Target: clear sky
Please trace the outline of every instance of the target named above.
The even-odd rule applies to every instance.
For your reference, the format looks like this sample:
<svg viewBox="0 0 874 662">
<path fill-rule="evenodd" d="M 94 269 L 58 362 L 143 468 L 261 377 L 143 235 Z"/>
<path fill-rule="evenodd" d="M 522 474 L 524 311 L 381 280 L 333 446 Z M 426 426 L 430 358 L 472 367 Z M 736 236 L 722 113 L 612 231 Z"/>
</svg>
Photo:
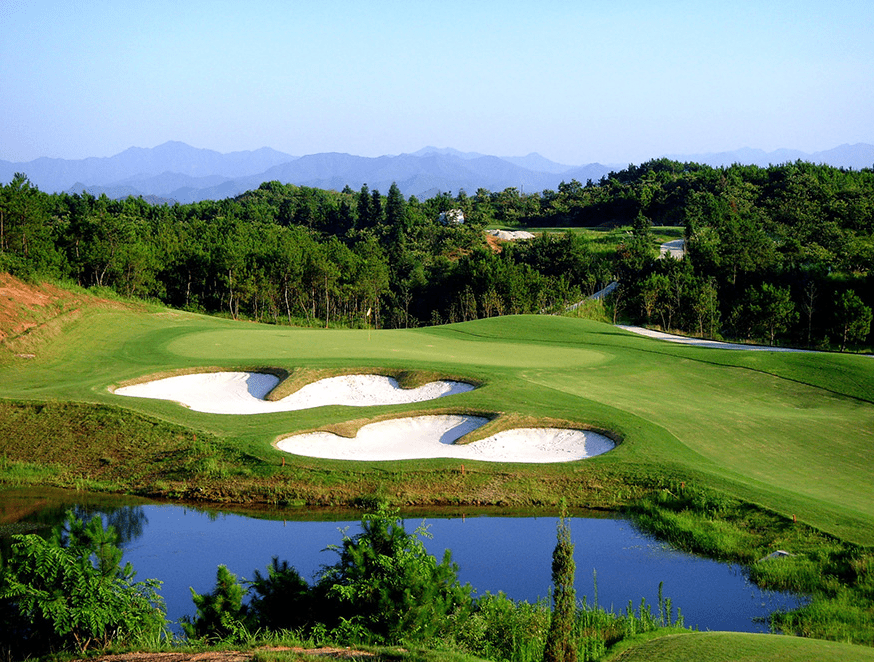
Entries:
<svg viewBox="0 0 874 662">
<path fill-rule="evenodd" d="M 637 163 L 668 153 L 700 153 L 741 148 L 823 150 L 845 143 L 874 142 L 874 0 L 626 1 L 368 0 L 243 1 L 231 0 L 0 0 L 0 160 L 27 161 L 42 156 L 73 158 L 113 155 L 131 146 L 152 147 L 172 139 L 223 152 L 269 147 L 295 155 L 334 151 L 366 156 L 412 152 L 429 145 L 503 156 L 520 156 L 535 151 L 562 164 Z"/>
</svg>

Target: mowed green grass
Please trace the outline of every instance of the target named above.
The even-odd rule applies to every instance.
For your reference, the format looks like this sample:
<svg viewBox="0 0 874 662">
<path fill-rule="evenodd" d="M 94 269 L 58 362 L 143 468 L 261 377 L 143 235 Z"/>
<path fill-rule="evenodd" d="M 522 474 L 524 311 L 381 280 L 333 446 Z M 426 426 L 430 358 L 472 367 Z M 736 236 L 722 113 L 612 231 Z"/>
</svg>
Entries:
<svg viewBox="0 0 874 662">
<path fill-rule="evenodd" d="M 0 365 L 0 398 L 44 401 L 73 401 L 111 404 L 234 440 L 255 457 L 278 458 L 271 442 L 283 434 L 380 414 L 452 407 L 560 419 L 614 431 L 624 440 L 613 452 L 583 462 L 600 469 L 674 476 L 707 484 L 859 544 L 874 543 L 874 358 L 859 356 L 726 351 L 682 346 L 637 336 L 604 324 L 584 320 L 544 316 L 505 317 L 417 330 L 309 330 L 251 324 L 170 311 L 144 312 L 89 309 L 60 336 L 40 346 L 35 359 L 15 359 Z M 247 416 L 201 414 L 168 402 L 114 396 L 107 388 L 122 381 L 177 369 L 209 366 L 228 369 L 274 367 L 421 369 L 482 382 L 484 386 L 472 392 L 417 405 L 366 408 L 328 407 L 305 411 Z M 543 470 L 574 473 L 576 462 Z M 500 471 L 500 465 L 482 464 L 482 471 Z"/>
<path fill-rule="evenodd" d="M 819 640 L 775 635 L 720 632 L 706 632 L 661 636 L 627 647 L 617 654 L 606 658 L 607 662 L 780 662 L 788 660 L 795 662 L 860 662 L 874 659 L 874 649 L 849 644 Z"/>
<path fill-rule="evenodd" d="M 562 234 L 566 232 L 584 236 L 590 243 L 592 249 L 597 252 L 605 254 L 610 254 L 614 253 L 619 244 L 628 240 L 631 232 L 631 226 L 624 226 L 616 228 L 592 227 L 574 227 L 523 227 L 517 228 L 533 233 Z M 653 226 L 651 230 L 652 238 L 652 248 L 656 249 L 663 243 L 684 238 L 684 226 Z M 488 229 L 507 229 L 502 225 L 490 225 Z"/>
</svg>

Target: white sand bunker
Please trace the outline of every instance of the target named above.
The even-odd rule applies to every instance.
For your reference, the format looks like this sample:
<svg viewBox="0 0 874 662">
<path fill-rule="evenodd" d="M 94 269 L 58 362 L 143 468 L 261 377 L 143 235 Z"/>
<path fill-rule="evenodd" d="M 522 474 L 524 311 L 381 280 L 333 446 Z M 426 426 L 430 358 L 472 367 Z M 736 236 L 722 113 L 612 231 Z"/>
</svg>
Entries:
<svg viewBox="0 0 874 662">
<path fill-rule="evenodd" d="M 224 414 L 253 414 L 292 411 L 328 405 L 369 406 L 414 403 L 473 390 L 474 385 L 455 381 L 435 381 L 413 389 L 401 389 L 395 379 L 377 375 L 349 375 L 324 379 L 307 385 L 296 392 L 278 401 L 268 401 L 263 398 L 281 381 L 276 376 L 252 372 L 218 372 L 177 376 L 116 389 L 115 393 L 119 395 L 169 400 L 178 402 L 198 412 Z"/>
<path fill-rule="evenodd" d="M 276 443 L 278 449 L 294 454 L 322 458 L 367 461 L 437 458 L 450 458 L 499 462 L 548 463 L 579 460 L 604 453 L 614 448 L 614 442 L 600 434 L 580 430 L 552 428 L 529 428 L 504 431 L 482 440 L 462 445 L 454 445 L 456 440 L 487 422 L 486 418 L 460 415 L 429 415 L 376 422 L 362 427 L 355 438 L 346 438 L 327 432 L 316 432 L 290 436 Z"/>
<path fill-rule="evenodd" d="M 681 344 L 719 349 L 776 352 L 805 353 L 812 353 L 808 350 L 771 346 L 731 343 L 677 335 L 635 326 L 615 325 L 619 328 L 641 335 L 657 339 Z"/>
</svg>

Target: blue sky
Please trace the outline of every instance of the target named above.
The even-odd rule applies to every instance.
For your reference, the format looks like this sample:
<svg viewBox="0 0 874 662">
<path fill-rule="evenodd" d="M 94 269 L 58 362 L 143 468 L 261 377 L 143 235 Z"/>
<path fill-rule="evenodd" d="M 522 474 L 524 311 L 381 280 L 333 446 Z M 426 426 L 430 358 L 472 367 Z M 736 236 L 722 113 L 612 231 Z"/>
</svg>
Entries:
<svg viewBox="0 0 874 662">
<path fill-rule="evenodd" d="M 506 156 L 537 152 L 560 163 L 636 163 L 665 154 L 721 151 L 741 148 L 823 150 L 845 143 L 874 142 L 874 1 L 856 1 L 588 1 L 496 2 L 491 0 L 246 2 L 232 0 L 114 1 L 0 0 L 0 160 L 25 161 L 41 156 L 72 158 L 113 155 L 131 146 L 152 147 L 172 139 L 223 152 L 271 147 L 295 155 L 334 151 L 367 156 L 413 152 L 427 145 Z"/>
</svg>

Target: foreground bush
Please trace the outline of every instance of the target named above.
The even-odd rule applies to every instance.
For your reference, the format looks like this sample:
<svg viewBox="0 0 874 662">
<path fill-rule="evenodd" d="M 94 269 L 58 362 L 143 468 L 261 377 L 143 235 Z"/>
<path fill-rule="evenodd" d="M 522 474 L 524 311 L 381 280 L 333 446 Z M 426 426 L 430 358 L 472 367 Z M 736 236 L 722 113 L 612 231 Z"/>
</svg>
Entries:
<svg viewBox="0 0 874 662">
<path fill-rule="evenodd" d="M 245 591 L 235 575 L 228 570 L 226 566 L 220 565 L 217 570 L 216 587 L 211 593 L 198 594 L 191 588 L 192 597 L 197 613 L 194 619 L 184 616 L 181 623 L 184 632 L 189 638 L 205 639 L 212 642 L 225 640 L 234 641 L 244 637 L 247 632 L 246 616 L 248 610 L 243 606 L 242 602 Z"/>
<path fill-rule="evenodd" d="M 332 639 L 352 644 L 397 643 L 404 641 L 421 641 L 435 637 L 470 611 L 472 588 L 459 584 L 457 564 L 452 563 L 448 549 L 441 563 L 427 553 L 421 538 L 428 534 L 422 526 L 413 533 L 406 532 L 397 511 L 381 507 L 362 517 L 362 532 L 353 537 L 344 536 L 342 544 L 328 546 L 340 556 L 335 564 L 324 568 L 312 587 L 286 562 L 274 557 L 265 576 L 258 571 L 246 589 L 223 565 L 218 568 L 216 586 L 211 593 L 200 595 L 191 590 L 198 615 L 182 624 L 188 637 L 209 640 L 243 640 L 254 631 L 305 630 L 317 634 L 319 639 Z M 254 594 L 248 605 L 242 604 L 248 589 Z"/>
<path fill-rule="evenodd" d="M 403 639 L 419 640 L 436 635 L 449 621 L 450 615 L 456 617 L 470 610 L 472 588 L 459 583 L 457 565 L 451 561 L 451 555 L 448 549 L 441 562 L 427 553 L 421 538 L 428 535 L 426 529 L 421 527 L 411 534 L 406 532 L 397 511 L 381 507 L 374 513 L 364 515 L 362 522 L 363 531 L 354 537 L 345 536 L 341 545 L 332 547 L 339 555 L 338 563 L 325 569 L 318 580 L 317 587 L 331 606 L 336 618 L 346 622 L 354 621 L 373 635 L 378 642 L 397 642 Z"/>
<path fill-rule="evenodd" d="M 92 649 L 104 649 L 112 643 L 128 643 L 141 638 L 159 638 L 165 632 L 165 617 L 162 600 L 156 591 L 160 584 L 157 580 L 133 581 L 135 574 L 130 564 L 120 565 L 122 552 L 118 547 L 118 536 L 113 527 L 104 528 L 98 515 L 86 524 L 69 513 L 66 521 L 48 540 L 34 534 L 13 536 L 12 551 L 0 576 L 1 623 L 0 641 L 9 656 L 15 658 L 62 650 L 86 651 Z"/>
</svg>

